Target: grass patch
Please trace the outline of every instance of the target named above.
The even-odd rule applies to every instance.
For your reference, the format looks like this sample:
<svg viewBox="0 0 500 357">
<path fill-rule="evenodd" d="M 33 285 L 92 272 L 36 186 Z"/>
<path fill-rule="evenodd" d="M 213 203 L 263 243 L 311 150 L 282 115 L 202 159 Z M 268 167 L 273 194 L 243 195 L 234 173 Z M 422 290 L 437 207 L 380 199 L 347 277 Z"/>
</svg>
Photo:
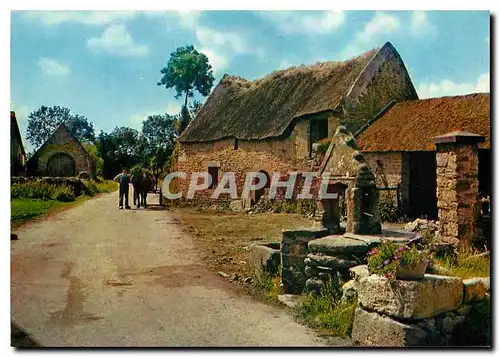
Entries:
<svg viewBox="0 0 500 357">
<path fill-rule="evenodd" d="M 237 273 L 241 276 L 253 276 L 248 262 L 250 246 L 257 243 L 266 243 L 280 240 L 282 229 L 308 227 L 312 226 L 312 221 L 298 214 L 259 214 L 251 215 L 244 213 L 222 212 L 211 212 L 199 211 L 190 207 L 175 209 L 177 219 L 182 223 L 183 229 L 192 237 L 194 242 L 203 254 L 203 258 L 207 265 L 215 269 L 224 271 L 226 273 Z"/>
<path fill-rule="evenodd" d="M 490 277 L 491 259 L 489 255 L 481 256 L 476 253 L 469 252 L 467 253 L 461 253 L 455 258 L 448 256 L 434 259 L 434 264 L 435 264 L 449 271 L 449 275 L 460 277 L 464 279 L 476 277 Z"/>
<path fill-rule="evenodd" d="M 278 295 L 282 294 L 281 281 L 281 275 L 274 276 L 260 268 L 252 273 L 252 278 L 253 282 L 252 287 L 252 292 L 256 295 L 261 297 L 269 301 L 276 302 L 278 301 Z"/>
<path fill-rule="evenodd" d="M 337 337 L 347 338 L 351 335 L 355 309 L 357 305 L 356 299 L 352 299 L 341 301 L 342 293 L 340 287 L 330 284 L 326 284 L 321 290 L 319 294 L 309 294 L 301 304 L 297 308 L 296 314 L 299 320 L 309 326 L 320 331 L 325 334 Z"/>
<path fill-rule="evenodd" d="M 95 182 L 95 185 L 99 193 L 109 193 L 117 191 L 119 187 L 118 183 L 112 180 L 106 180 L 103 182 Z"/>
<path fill-rule="evenodd" d="M 87 197 L 83 196 L 76 199 L 75 201 L 65 202 L 54 200 L 28 199 L 24 198 L 11 200 L 11 225 L 17 226 L 28 221 L 48 214 L 57 212 L 81 202 L 86 201 Z"/>
</svg>

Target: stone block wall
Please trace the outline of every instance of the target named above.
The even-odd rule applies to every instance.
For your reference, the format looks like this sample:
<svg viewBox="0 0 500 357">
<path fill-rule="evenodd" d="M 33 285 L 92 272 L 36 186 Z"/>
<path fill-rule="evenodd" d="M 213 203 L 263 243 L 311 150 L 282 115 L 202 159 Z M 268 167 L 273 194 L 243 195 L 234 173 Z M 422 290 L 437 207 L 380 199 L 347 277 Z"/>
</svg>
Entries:
<svg viewBox="0 0 500 357">
<path fill-rule="evenodd" d="M 308 228 L 310 229 L 294 230 L 283 230 L 280 243 L 281 263 L 281 272 L 284 294 L 299 294 L 304 290 L 306 283 L 306 279 L 304 270 L 305 266 L 304 260 L 308 253 L 308 245 L 309 241 L 326 236 L 329 232 L 325 229 L 320 229 Z"/>
<path fill-rule="evenodd" d="M 359 305 L 355 312 L 352 334 L 353 345 L 384 347 L 437 346 L 461 344 L 455 339 L 464 325 L 468 323 L 468 314 L 471 310 L 473 304 L 481 302 L 486 296 L 485 280 L 489 289 L 489 279 L 471 279 L 462 281 L 459 277 L 449 277 L 426 274 L 423 279 L 409 281 L 397 280 L 392 283 L 384 277 L 374 275 L 362 277 L 355 283 L 358 297 Z"/>
</svg>

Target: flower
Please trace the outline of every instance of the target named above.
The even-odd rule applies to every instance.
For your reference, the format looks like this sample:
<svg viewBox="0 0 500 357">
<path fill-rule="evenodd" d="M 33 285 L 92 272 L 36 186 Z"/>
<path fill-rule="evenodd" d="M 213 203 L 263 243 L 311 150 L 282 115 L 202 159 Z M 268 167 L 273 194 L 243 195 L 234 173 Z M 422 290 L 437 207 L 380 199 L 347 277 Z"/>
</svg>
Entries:
<svg viewBox="0 0 500 357">
<path fill-rule="evenodd" d="M 384 260 L 383 264 L 386 265 L 387 265 L 391 262 L 388 260 Z"/>
<path fill-rule="evenodd" d="M 399 258 L 400 257 L 396 255 L 392 258 L 395 260 L 398 260 Z"/>
<path fill-rule="evenodd" d="M 371 250 L 367 253 L 369 256 L 376 254 L 378 251 L 377 249 L 373 249 Z"/>
</svg>

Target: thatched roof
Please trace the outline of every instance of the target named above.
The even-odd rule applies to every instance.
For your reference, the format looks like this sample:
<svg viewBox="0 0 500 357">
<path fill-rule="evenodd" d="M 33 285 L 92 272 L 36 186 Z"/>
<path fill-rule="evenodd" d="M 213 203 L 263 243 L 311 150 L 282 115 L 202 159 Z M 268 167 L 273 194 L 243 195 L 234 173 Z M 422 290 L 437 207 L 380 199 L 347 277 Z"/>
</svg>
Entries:
<svg viewBox="0 0 500 357">
<path fill-rule="evenodd" d="M 490 97 L 489 93 L 436 98 L 397 103 L 356 138 L 358 145 L 362 151 L 367 152 L 423 151 L 435 151 L 435 146 L 432 138 L 454 131 L 464 131 L 485 136 L 486 140 L 478 146 L 482 148 L 490 148 Z"/>
<path fill-rule="evenodd" d="M 281 136 L 295 118 L 316 113 L 339 110 L 340 103 L 358 76 L 377 52 L 377 48 L 350 60 L 342 62 L 325 62 L 310 66 L 300 66 L 274 72 L 263 78 L 253 81 L 248 81 L 240 77 L 225 75 L 206 101 L 196 117 L 180 137 L 181 142 L 211 141 L 232 137 L 240 139 L 262 139 Z"/>
</svg>

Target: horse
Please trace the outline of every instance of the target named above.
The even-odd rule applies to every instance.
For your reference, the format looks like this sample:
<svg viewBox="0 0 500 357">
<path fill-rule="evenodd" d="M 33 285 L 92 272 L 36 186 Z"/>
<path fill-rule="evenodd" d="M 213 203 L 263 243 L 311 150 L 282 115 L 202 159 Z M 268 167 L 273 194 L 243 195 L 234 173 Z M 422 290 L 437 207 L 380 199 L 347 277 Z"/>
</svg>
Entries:
<svg viewBox="0 0 500 357">
<path fill-rule="evenodd" d="M 132 172 L 132 182 L 134 189 L 134 204 L 139 208 L 142 206 L 147 208 L 147 195 L 149 191 L 153 188 L 154 182 L 152 179 L 150 174 L 146 170 L 138 168 Z"/>
</svg>

